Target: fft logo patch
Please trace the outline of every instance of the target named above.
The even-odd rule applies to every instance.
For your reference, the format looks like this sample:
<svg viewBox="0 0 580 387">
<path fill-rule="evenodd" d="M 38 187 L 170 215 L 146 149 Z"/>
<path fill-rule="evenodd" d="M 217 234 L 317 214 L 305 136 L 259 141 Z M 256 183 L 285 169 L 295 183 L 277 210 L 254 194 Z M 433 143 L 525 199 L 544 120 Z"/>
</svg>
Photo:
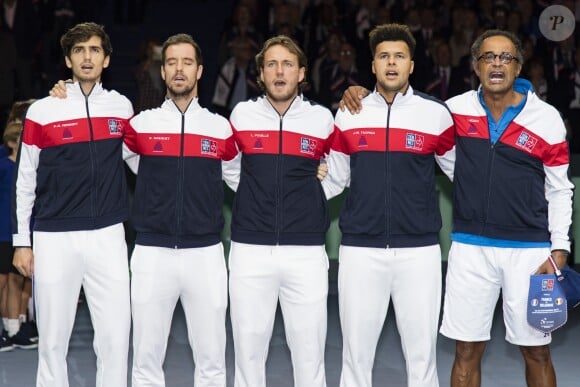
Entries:
<svg viewBox="0 0 580 387">
<path fill-rule="evenodd" d="M 424 144 L 424 136 L 422 135 L 411 133 L 407 133 L 406 136 L 406 142 L 405 147 L 408 149 L 419 150 L 420 152 L 423 148 Z"/>
<path fill-rule="evenodd" d="M 531 153 L 538 141 L 537 138 L 536 138 L 525 132 L 522 132 L 519 136 L 516 142 L 516 145 L 526 150 Z"/>
<path fill-rule="evenodd" d="M 317 141 L 312 139 L 306 138 L 301 138 L 301 143 L 300 152 L 312 155 L 316 154 L 315 153 L 316 148 L 317 144 Z"/>
<path fill-rule="evenodd" d="M 216 141 L 208 139 L 202 139 L 201 142 L 201 152 L 202 154 L 217 155 L 217 150 L 218 146 Z"/>
<path fill-rule="evenodd" d="M 549 290 L 547 291 L 552 291 L 554 286 L 554 280 L 552 279 L 545 279 L 543 280 L 542 281 L 542 291 Z"/>
<path fill-rule="evenodd" d="M 114 135 L 118 135 L 122 134 L 123 126 L 122 122 L 119 120 L 113 119 L 109 119 L 108 121 L 108 125 L 110 134 Z"/>
</svg>

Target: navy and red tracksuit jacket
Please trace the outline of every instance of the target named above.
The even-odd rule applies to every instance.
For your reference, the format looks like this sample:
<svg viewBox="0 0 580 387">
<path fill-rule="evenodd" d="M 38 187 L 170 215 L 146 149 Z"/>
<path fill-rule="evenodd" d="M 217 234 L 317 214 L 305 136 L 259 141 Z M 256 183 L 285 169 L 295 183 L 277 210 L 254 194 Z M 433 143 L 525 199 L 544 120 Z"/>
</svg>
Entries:
<svg viewBox="0 0 580 387">
<path fill-rule="evenodd" d="M 331 151 L 327 159 L 329 173 L 322 183 L 329 198 L 340 193 L 346 185 L 350 187 L 341 211 L 340 224 L 343 245 L 378 248 L 395 247 L 417 247 L 438 244 L 441 221 L 435 178 L 435 165 L 437 161 L 445 173 L 452 177 L 454 164 L 448 160 L 453 157 L 454 126 L 450 112 L 442 102 L 408 87 L 405 93 L 397 93 L 392 103 L 388 103 L 382 95 L 376 90 L 362 100 L 363 107 L 358 115 L 338 110 L 335 119 L 335 134 Z"/>
<path fill-rule="evenodd" d="M 230 119 L 237 145 L 242 153 L 240 182 L 234 198 L 231 233 L 231 239 L 237 242 L 262 245 L 324 245 L 325 234 L 329 226 L 329 217 L 326 198 L 316 175 L 320 160 L 329 149 L 331 136 L 333 132 L 333 117 L 329 110 L 298 95 L 284 114 L 280 116 L 265 96 L 237 104 L 231 114 Z"/>
<path fill-rule="evenodd" d="M 30 220 L 34 210 L 33 230 L 55 232 L 98 229 L 125 221 L 128 216 L 128 204 L 126 178 L 122 155 L 122 147 L 124 131 L 133 113 L 130 101 L 119 93 L 103 89 L 101 84 L 96 84 L 87 96 L 83 93 L 78 83 L 67 84 L 67 99 L 47 97 L 32 104 L 26 114 L 17 162 L 15 192 L 13 196 L 13 246 L 30 246 Z"/>
<path fill-rule="evenodd" d="M 222 179 L 222 164 L 234 159 L 238 152 L 235 145 L 230 124 L 226 119 L 201 107 L 197 99 L 193 99 L 185 112 L 181 112 L 172 100 L 168 99 L 159 108 L 143 111 L 131 120 L 124 140 L 130 154 L 139 156 L 137 179 L 131 218 L 136 231 L 136 243 L 141 245 L 176 248 L 202 247 L 220 243 L 224 222 L 223 213 L 224 191 Z"/>
</svg>

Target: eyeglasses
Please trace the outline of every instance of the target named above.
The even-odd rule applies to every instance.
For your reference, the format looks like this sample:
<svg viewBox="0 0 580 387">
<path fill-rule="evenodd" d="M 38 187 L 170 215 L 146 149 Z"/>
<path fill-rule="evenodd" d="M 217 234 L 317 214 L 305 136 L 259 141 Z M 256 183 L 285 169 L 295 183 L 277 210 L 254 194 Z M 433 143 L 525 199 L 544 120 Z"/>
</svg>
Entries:
<svg viewBox="0 0 580 387">
<path fill-rule="evenodd" d="M 514 59 L 517 63 L 519 61 L 516 57 L 511 54 L 507 52 L 503 52 L 500 54 L 496 54 L 492 52 L 486 52 L 478 57 L 477 60 L 484 60 L 485 63 L 490 64 L 494 63 L 495 59 L 499 57 L 500 63 L 505 64 L 510 64 Z"/>
<path fill-rule="evenodd" d="M 349 50 L 342 50 L 344 51 L 340 51 L 340 55 L 343 56 L 348 56 L 352 55 L 352 52 Z"/>
</svg>

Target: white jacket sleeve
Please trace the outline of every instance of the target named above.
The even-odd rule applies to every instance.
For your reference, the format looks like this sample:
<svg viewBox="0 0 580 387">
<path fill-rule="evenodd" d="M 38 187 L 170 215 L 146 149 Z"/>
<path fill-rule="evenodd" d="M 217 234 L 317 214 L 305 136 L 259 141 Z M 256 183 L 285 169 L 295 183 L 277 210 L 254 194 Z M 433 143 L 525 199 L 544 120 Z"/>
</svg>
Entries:
<svg viewBox="0 0 580 387">
<path fill-rule="evenodd" d="M 555 166 L 548 166 L 544 165 L 544 170 L 546 175 L 545 182 L 545 196 L 548 203 L 548 227 L 551 237 L 551 250 L 561 249 L 570 251 L 569 229 L 571 224 L 572 210 L 572 193 L 573 185 L 568 177 L 568 170 L 569 164 Z"/>
<path fill-rule="evenodd" d="M 321 183 L 327 199 L 330 199 L 340 194 L 344 189 L 350 185 L 350 156 L 338 151 L 331 149 L 329 154 L 326 158 L 326 161 L 328 169 L 328 173 Z"/>
<path fill-rule="evenodd" d="M 29 145 L 22 141 L 19 153 L 16 169 L 16 180 L 14 197 L 15 199 L 15 205 L 13 211 L 13 246 L 18 247 L 31 247 L 30 228 L 31 217 L 36 197 L 37 173 L 37 169 L 39 161 L 40 149 L 35 145 Z"/>
<path fill-rule="evenodd" d="M 126 143 L 123 143 L 122 149 L 123 157 L 124 160 L 133 173 L 136 174 L 138 173 L 138 169 L 140 157 L 137 153 L 133 152 L 127 145 Z"/>
<path fill-rule="evenodd" d="M 449 179 L 451 181 L 453 181 L 454 174 L 454 170 L 456 154 L 456 150 L 455 145 L 453 148 L 446 152 L 442 155 L 435 155 L 435 159 L 437 163 L 441 169 Z"/>
<path fill-rule="evenodd" d="M 232 159 L 227 161 L 222 159 L 222 177 L 225 182 L 234 192 L 236 191 L 240 181 L 241 167 L 241 163 L 242 153 L 240 152 Z"/>
</svg>

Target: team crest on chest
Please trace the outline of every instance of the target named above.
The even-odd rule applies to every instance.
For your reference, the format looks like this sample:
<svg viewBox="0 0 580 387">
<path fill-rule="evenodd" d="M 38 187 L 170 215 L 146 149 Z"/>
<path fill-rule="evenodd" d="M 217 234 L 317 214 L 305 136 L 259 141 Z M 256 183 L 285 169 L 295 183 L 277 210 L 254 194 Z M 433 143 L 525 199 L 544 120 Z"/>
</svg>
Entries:
<svg viewBox="0 0 580 387">
<path fill-rule="evenodd" d="M 120 120 L 114 119 L 108 119 L 108 123 L 109 131 L 111 135 L 118 135 L 122 134 L 123 126 L 122 122 Z"/>
<path fill-rule="evenodd" d="M 314 155 L 315 153 L 316 147 L 317 145 L 317 141 L 309 138 L 302 137 L 300 140 L 300 152 L 305 154 Z"/>
<path fill-rule="evenodd" d="M 216 155 L 217 155 L 217 147 L 218 149 L 217 142 L 214 140 L 206 139 L 202 139 L 201 142 L 201 154 Z"/>
<path fill-rule="evenodd" d="M 407 133 L 406 136 L 405 148 L 410 149 L 416 150 L 420 151 L 423 150 L 424 142 L 424 136 L 422 135 L 411 133 Z"/>
<path fill-rule="evenodd" d="M 526 150 L 531 153 L 533 149 L 534 148 L 538 141 L 538 139 L 525 132 L 522 132 L 519 136 L 516 142 L 517 146 Z"/>
</svg>

